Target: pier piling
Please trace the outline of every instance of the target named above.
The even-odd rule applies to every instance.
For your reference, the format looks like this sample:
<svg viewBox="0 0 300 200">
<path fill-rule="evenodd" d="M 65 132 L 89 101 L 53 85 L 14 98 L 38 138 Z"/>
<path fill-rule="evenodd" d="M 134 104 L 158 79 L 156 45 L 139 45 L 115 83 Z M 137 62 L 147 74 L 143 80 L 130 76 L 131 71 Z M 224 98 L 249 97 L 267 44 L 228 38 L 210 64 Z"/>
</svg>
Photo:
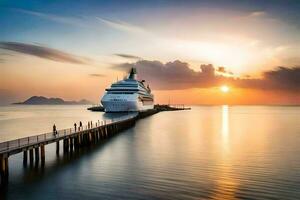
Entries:
<svg viewBox="0 0 300 200">
<path fill-rule="evenodd" d="M 59 155 L 60 146 L 60 142 L 58 140 L 56 143 L 56 155 Z"/>
<path fill-rule="evenodd" d="M 42 144 L 40 148 L 42 149 L 40 150 L 41 156 L 41 166 L 43 167 L 45 164 L 45 146 L 43 145 Z"/>
<path fill-rule="evenodd" d="M 65 153 L 69 152 L 69 138 L 66 139 L 65 138 L 63 142 L 64 150 Z"/>
<path fill-rule="evenodd" d="M 24 150 L 23 153 L 23 165 L 26 166 L 27 166 L 28 154 L 27 150 Z"/>
<path fill-rule="evenodd" d="M 74 145 L 73 140 L 74 138 L 71 137 L 69 140 L 70 140 L 70 152 L 73 152 L 73 143 Z"/>
<path fill-rule="evenodd" d="M 29 153 L 30 167 L 31 165 L 32 167 L 34 158 L 33 155 L 33 149 L 31 149 L 30 148 Z"/>
<path fill-rule="evenodd" d="M 38 165 L 39 161 L 39 147 L 36 147 L 35 150 L 35 164 Z"/>
<path fill-rule="evenodd" d="M 9 170 L 8 165 L 8 157 L 3 155 L 1 156 L 0 157 L 0 166 L 1 182 L 1 187 L 7 185 L 8 181 Z"/>
</svg>

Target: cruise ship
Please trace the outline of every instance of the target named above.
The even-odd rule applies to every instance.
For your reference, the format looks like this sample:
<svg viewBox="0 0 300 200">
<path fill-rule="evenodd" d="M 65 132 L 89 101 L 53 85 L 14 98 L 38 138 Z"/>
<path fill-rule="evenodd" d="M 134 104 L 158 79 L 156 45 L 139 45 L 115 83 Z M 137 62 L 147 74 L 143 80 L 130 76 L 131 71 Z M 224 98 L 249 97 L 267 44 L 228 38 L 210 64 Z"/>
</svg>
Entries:
<svg viewBox="0 0 300 200">
<path fill-rule="evenodd" d="M 101 102 L 106 112 L 128 112 L 145 111 L 151 109 L 153 109 L 154 105 L 154 96 L 151 94 L 151 90 L 149 86 L 145 86 L 145 80 L 139 81 L 137 80 L 137 76 L 136 69 L 133 67 L 130 71 L 129 75 L 122 80 L 114 83 L 108 88 L 107 88 L 105 93 L 101 100 Z"/>
</svg>

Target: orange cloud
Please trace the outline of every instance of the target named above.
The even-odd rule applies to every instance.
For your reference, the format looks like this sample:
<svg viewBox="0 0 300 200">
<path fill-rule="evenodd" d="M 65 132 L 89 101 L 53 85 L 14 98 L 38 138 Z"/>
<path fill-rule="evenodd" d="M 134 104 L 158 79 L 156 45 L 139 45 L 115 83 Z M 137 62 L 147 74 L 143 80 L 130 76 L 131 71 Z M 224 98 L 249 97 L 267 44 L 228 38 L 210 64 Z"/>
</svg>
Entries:
<svg viewBox="0 0 300 200">
<path fill-rule="evenodd" d="M 216 70 L 213 65 L 209 64 L 200 66 L 200 71 L 196 71 L 190 68 L 189 67 L 188 63 L 182 62 L 178 60 L 164 64 L 159 61 L 154 61 L 142 60 L 135 63 L 127 63 L 115 66 L 118 69 L 127 70 L 131 67 L 136 67 L 138 71 L 139 76 L 148 81 L 153 85 L 154 89 L 165 90 L 165 89 L 172 90 L 195 88 L 209 88 L 218 86 L 222 84 L 228 84 L 238 88 L 259 89 L 289 91 L 300 92 L 300 67 L 286 68 L 288 67 L 279 67 L 271 71 L 264 71 L 261 78 L 237 78 L 220 75 L 215 73 L 217 71 L 222 72 L 226 72 L 225 68 L 220 67 Z"/>
</svg>

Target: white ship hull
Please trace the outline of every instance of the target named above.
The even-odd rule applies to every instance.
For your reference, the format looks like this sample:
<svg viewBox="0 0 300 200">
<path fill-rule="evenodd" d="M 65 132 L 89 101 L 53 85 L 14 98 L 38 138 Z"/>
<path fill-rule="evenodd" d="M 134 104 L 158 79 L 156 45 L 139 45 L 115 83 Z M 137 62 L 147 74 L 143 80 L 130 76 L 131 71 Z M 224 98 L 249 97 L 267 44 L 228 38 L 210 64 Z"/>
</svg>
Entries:
<svg viewBox="0 0 300 200">
<path fill-rule="evenodd" d="M 132 112 L 143 111 L 151 109 L 153 109 L 154 105 L 153 106 L 153 101 L 141 101 L 138 94 L 121 94 L 123 95 L 117 94 L 105 94 L 102 99 L 101 102 L 105 110 L 105 112 Z"/>
</svg>

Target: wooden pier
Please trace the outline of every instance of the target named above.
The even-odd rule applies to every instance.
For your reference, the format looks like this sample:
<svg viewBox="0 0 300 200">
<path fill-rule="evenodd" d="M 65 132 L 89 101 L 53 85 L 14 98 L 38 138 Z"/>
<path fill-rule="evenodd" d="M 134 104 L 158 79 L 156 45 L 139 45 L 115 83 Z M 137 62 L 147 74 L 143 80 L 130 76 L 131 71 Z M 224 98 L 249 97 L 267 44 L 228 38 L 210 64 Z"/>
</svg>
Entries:
<svg viewBox="0 0 300 200">
<path fill-rule="evenodd" d="M 95 123 L 89 127 L 80 127 L 76 130 L 73 128 L 68 129 L 60 130 L 55 134 L 53 132 L 44 134 L 37 135 L 4 142 L 0 143 L 0 163 L 1 187 L 5 186 L 8 182 L 9 172 L 9 156 L 19 153 L 23 153 L 23 165 L 38 166 L 40 162 L 42 168 L 45 164 L 45 147 L 47 144 L 56 143 L 56 154 L 59 154 L 60 150 L 60 142 L 64 143 L 63 144 L 63 152 L 67 153 L 70 152 L 77 151 L 81 148 L 95 144 L 112 136 L 120 132 L 133 126 L 139 117 L 138 113 L 137 115 L 133 115 L 111 120 L 99 121 Z"/>
<path fill-rule="evenodd" d="M 52 132 L 18 139 L 0 143 L 0 168 L 1 182 L 0 187 L 6 186 L 8 184 L 9 172 L 9 156 L 19 153 L 23 153 L 23 165 L 38 166 L 44 167 L 46 155 L 45 154 L 45 147 L 47 144 L 56 143 L 56 154 L 59 155 L 60 151 L 60 142 L 63 142 L 63 152 L 66 153 L 77 151 L 81 148 L 95 144 L 108 138 L 120 132 L 133 126 L 137 119 L 144 118 L 162 111 L 184 110 L 189 109 L 182 106 L 175 107 L 165 106 L 155 107 L 157 108 L 147 111 L 129 115 L 119 118 L 111 120 L 98 121 L 89 127 L 78 127 L 77 130 L 73 128 L 56 131 L 56 135 Z"/>
</svg>

